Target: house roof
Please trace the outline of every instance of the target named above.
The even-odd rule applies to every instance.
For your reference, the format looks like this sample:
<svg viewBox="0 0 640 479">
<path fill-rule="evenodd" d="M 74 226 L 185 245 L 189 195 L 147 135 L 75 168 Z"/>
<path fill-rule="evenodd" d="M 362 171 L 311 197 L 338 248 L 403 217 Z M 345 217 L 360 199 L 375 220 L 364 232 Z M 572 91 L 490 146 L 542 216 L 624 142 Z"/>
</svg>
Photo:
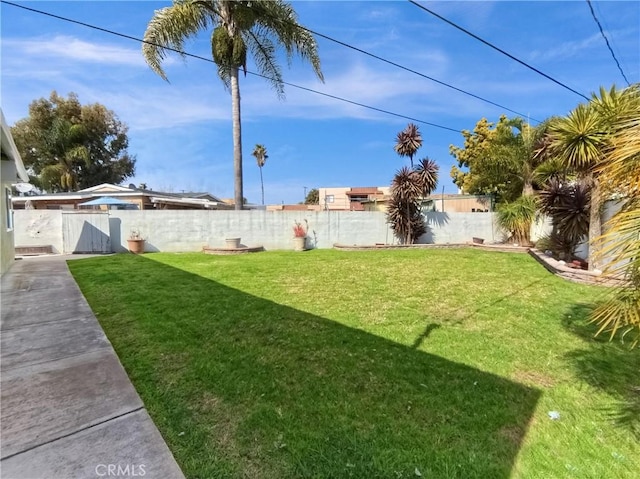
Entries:
<svg viewBox="0 0 640 479">
<path fill-rule="evenodd" d="M 24 182 L 29 182 L 29 177 L 16 146 L 9 127 L 2 111 L 0 108 L 1 126 L 1 142 L 0 142 L 2 151 L 9 159 L 15 163 L 17 174 L 20 180 Z"/>
<path fill-rule="evenodd" d="M 125 186 L 104 183 L 74 192 L 49 193 L 42 195 L 36 195 L 16 197 L 15 201 L 38 200 L 55 200 L 66 199 L 70 200 L 85 199 L 90 199 L 102 196 L 108 196 L 116 198 L 121 198 L 145 196 L 150 197 L 154 203 L 153 198 L 178 199 L 192 199 L 200 201 L 192 204 L 205 204 L 202 202 L 217 203 L 224 203 L 220 199 L 210 193 L 204 192 L 190 193 L 186 192 L 176 193 L 163 192 L 138 188 L 133 185 Z M 188 204 L 183 201 L 182 204 Z"/>
<path fill-rule="evenodd" d="M 217 208 L 221 206 L 228 208 L 230 206 L 225 203 L 217 201 L 212 201 L 206 198 L 175 197 L 151 197 L 151 202 L 155 204 L 175 204 L 180 205 L 199 206 L 206 209 L 213 208 Z"/>
</svg>

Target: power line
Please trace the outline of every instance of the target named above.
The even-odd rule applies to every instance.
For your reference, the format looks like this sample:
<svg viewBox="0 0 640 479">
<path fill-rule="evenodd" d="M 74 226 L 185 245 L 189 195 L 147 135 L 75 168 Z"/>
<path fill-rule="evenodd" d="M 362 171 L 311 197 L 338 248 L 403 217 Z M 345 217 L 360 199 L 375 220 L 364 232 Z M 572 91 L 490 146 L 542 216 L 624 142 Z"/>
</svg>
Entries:
<svg viewBox="0 0 640 479">
<path fill-rule="evenodd" d="M 626 82 L 629 87 L 630 83 L 625 74 L 614 52 L 613 51 L 608 39 L 605 33 L 601 24 L 596 16 L 594 9 L 590 0 L 586 0 L 589 6 L 590 11 L 592 16 L 594 20 L 598 26 L 601 34 L 604 39 L 609 50 L 621 74 Z"/>
<path fill-rule="evenodd" d="M 463 32 L 484 44 L 490 47 L 526 67 L 537 73 L 568 90 L 580 96 L 588 101 L 590 100 L 588 97 L 546 74 L 534 67 L 512 55 L 498 47 L 476 35 L 451 21 L 413 0 L 407 0 L 412 4 Z"/>
<path fill-rule="evenodd" d="M 402 65 L 356 47 L 300 25 L 295 25 L 312 34 L 330 41 L 368 56 L 406 71 L 414 74 L 464 94 L 492 105 L 516 114 L 522 117 L 526 117 L 526 115 L 494 102 L 442 81 Z M 542 122 L 533 118 L 529 118 L 538 123 Z"/>
<path fill-rule="evenodd" d="M 0 3 L 9 5 L 29 11 L 79 25 L 113 35 L 138 42 L 150 44 L 185 56 L 205 61 L 211 63 L 215 63 L 212 59 L 193 54 L 176 49 L 153 43 L 136 37 L 121 33 L 76 20 L 35 9 L 4 0 L 0 0 Z M 456 129 L 415 118 L 375 107 L 309 88 L 283 81 L 284 85 L 330 98 L 375 111 L 442 129 L 458 133 L 460 133 L 461 129 Z M 246 73 L 255 76 L 270 80 L 274 78 L 246 70 Z"/>
</svg>

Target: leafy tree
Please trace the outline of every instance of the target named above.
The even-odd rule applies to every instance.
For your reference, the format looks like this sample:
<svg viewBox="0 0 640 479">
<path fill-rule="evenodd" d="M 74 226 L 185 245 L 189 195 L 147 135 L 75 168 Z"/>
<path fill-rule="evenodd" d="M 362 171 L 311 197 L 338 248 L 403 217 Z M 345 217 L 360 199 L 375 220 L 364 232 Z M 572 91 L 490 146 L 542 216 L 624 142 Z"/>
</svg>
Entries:
<svg viewBox="0 0 640 479">
<path fill-rule="evenodd" d="M 432 160 L 425 158 L 419 162 L 416 168 L 402 167 L 395 175 L 391 185 L 391 196 L 387 212 L 387 220 L 397 237 L 405 244 L 412 244 L 427 231 L 420 206 L 420 199 L 426 197 L 435 189 L 438 178 L 438 165 Z"/>
<path fill-rule="evenodd" d="M 43 190 L 51 192 L 68 191 L 90 187 L 104 182 L 118 184 L 134 174 L 135 158 L 128 153 L 127 126 L 118 120 L 115 114 L 102 105 L 98 104 L 81 105 L 76 94 L 70 93 L 68 98 L 61 97 L 54 90 L 48 99 L 43 98 L 33 101 L 29 107 L 29 116 L 17 122 L 12 129 L 12 133 L 25 165 L 33 174 L 32 183 Z"/>
<path fill-rule="evenodd" d="M 262 201 L 262 205 L 264 205 L 264 187 L 263 180 L 262 169 L 266 162 L 268 158 L 267 151 L 265 146 L 257 143 L 252 153 L 252 155 L 256 158 L 257 164 L 260 170 L 261 185 Z"/>
<path fill-rule="evenodd" d="M 317 188 L 313 188 L 309 190 L 305 199 L 304 204 L 311 205 L 318 205 L 319 203 L 319 191 Z"/>
<path fill-rule="evenodd" d="M 455 184 L 467 193 L 474 194 L 495 194 L 498 201 L 512 202 L 522 195 L 532 195 L 541 178 L 554 174 L 557 170 L 557 166 L 549 163 L 549 153 L 545 146 L 548 123 L 544 122 L 536 128 L 532 127 L 521 118 L 509 119 L 503 114 L 495 125 L 483 117 L 476 125 L 473 131 L 463 130 L 464 143 L 463 147 L 450 146 L 450 153 L 458 160 L 458 166 L 451 169 L 451 176 Z M 541 177 L 540 173 L 544 167 L 548 168 Z M 467 168 L 468 172 L 463 172 L 460 168 Z M 555 166 L 549 172 L 549 166 Z"/>
<path fill-rule="evenodd" d="M 418 126 L 412 123 L 409 123 L 406 128 L 397 134 L 396 144 L 394 147 L 395 151 L 402 157 L 410 157 L 411 168 L 413 168 L 413 158 L 418 149 L 422 146 L 423 141 L 419 131 Z"/>
<path fill-rule="evenodd" d="M 218 68 L 218 75 L 227 89 L 231 91 L 234 153 L 234 185 L 235 209 L 242 209 L 243 188 L 239 74 L 240 67 L 246 72 L 247 54 L 252 56 L 260 74 L 268 79 L 281 97 L 284 93 L 284 85 L 276 53 L 277 47 L 283 47 L 288 61 L 296 54 L 310 62 L 318 78 L 323 80 L 316 42 L 312 35 L 298 24 L 296 14 L 292 6 L 281 0 L 262 0 L 242 1 L 220 0 L 174 0 L 173 5 L 155 11 L 144 35 L 143 54 L 147 63 L 158 75 L 167 80 L 162 64 L 169 49 L 183 50 L 184 40 L 195 36 L 200 30 L 213 29 L 211 37 L 212 57 Z"/>
</svg>

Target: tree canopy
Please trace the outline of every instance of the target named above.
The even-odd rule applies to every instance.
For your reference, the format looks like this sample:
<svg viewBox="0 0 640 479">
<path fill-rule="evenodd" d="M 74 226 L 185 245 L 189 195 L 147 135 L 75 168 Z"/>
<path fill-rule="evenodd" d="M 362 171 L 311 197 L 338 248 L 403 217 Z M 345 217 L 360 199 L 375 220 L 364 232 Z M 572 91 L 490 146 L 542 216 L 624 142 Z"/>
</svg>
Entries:
<svg viewBox="0 0 640 479">
<path fill-rule="evenodd" d="M 310 189 L 305 199 L 304 204 L 309 205 L 318 205 L 319 203 L 319 191 L 317 188 L 313 188 L 311 189 Z"/>
<path fill-rule="evenodd" d="M 48 192 L 73 191 L 105 183 L 119 184 L 134 174 L 136 158 L 128 153 L 128 127 L 118 119 L 115 113 L 98 103 L 81 105 L 76 94 L 71 92 L 66 99 L 53 91 L 48 99 L 42 98 L 33 101 L 29 107 L 29 116 L 17 122 L 11 130 L 18 149 L 27 168 L 32 176 L 32 183 L 39 188 Z"/>
<path fill-rule="evenodd" d="M 463 148 L 450 144 L 450 153 L 458 160 L 458 166 L 452 168 L 451 175 L 455 184 L 468 194 L 495 194 L 498 200 L 513 201 L 523 194 L 532 194 L 536 176 L 536 170 L 545 160 L 544 155 L 540 154 L 545 131 L 547 127 L 546 122 L 536 128 L 532 128 L 521 118 L 509 119 L 503 114 L 496 123 L 489 122 L 486 118 L 482 118 L 476 125 L 472 133 L 466 129 L 462 133 L 464 140 Z M 467 172 L 459 168 L 467 168 Z"/>
</svg>

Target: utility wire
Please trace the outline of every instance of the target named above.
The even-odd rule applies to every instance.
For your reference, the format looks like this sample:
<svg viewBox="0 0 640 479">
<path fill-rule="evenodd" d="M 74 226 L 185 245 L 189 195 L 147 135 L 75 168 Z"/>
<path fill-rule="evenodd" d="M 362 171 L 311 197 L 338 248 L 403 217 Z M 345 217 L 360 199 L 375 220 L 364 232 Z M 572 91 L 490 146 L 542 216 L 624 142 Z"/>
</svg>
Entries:
<svg viewBox="0 0 640 479">
<path fill-rule="evenodd" d="M 464 94 L 492 105 L 516 114 L 522 117 L 528 116 L 499 104 L 492 101 L 459 88 L 402 65 L 386 59 L 377 55 L 366 51 L 354 46 L 328 36 L 300 25 L 295 25 L 298 27 L 314 35 L 325 39 L 373 58 L 424 78 Z M 529 118 L 538 123 L 542 122 L 533 118 Z"/>
<path fill-rule="evenodd" d="M 588 101 L 590 100 L 588 97 L 546 74 L 534 67 L 512 55 L 498 47 L 476 35 L 453 22 L 438 14 L 413 0 L 407 0 L 412 4 L 463 32 L 484 44 L 490 47 L 526 67 L 541 75 L 562 87 L 580 96 Z"/>
<path fill-rule="evenodd" d="M 152 45 L 189 57 L 205 61 L 211 63 L 215 63 L 212 59 L 193 54 L 150 42 L 136 37 L 121 33 L 76 20 L 35 9 L 4 0 L 0 0 L 0 3 L 9 5 L 29 11 L 86 27 L 131 40 Z M 454 132 L 461 133 L 461 129 L 456 129 L 426 121 L 364 104 L 295 84 L 283 81 L 284 85 L 330 98 L 375 111 L 431 126 L 437 128 Z M 255 72 L 247 71 L 245 73 L 255 76 L 270 80 L 274 80 L 272 78 Z"/>
<path fill-rule="evenodd" d="M 622 76 L 626 82 L 629 87 L 630 83 L 625 74 L 614 52 L 613 51 L 608 39 L 605 33 L 601 24 L 596 16 L 594 9 L 590 0 L 586 0 L 589 6 L 590 11 L 592 16 L 594 20 L 598 26 L 601 34 L 604 39 L 609 50 Z"/>
</svg>

